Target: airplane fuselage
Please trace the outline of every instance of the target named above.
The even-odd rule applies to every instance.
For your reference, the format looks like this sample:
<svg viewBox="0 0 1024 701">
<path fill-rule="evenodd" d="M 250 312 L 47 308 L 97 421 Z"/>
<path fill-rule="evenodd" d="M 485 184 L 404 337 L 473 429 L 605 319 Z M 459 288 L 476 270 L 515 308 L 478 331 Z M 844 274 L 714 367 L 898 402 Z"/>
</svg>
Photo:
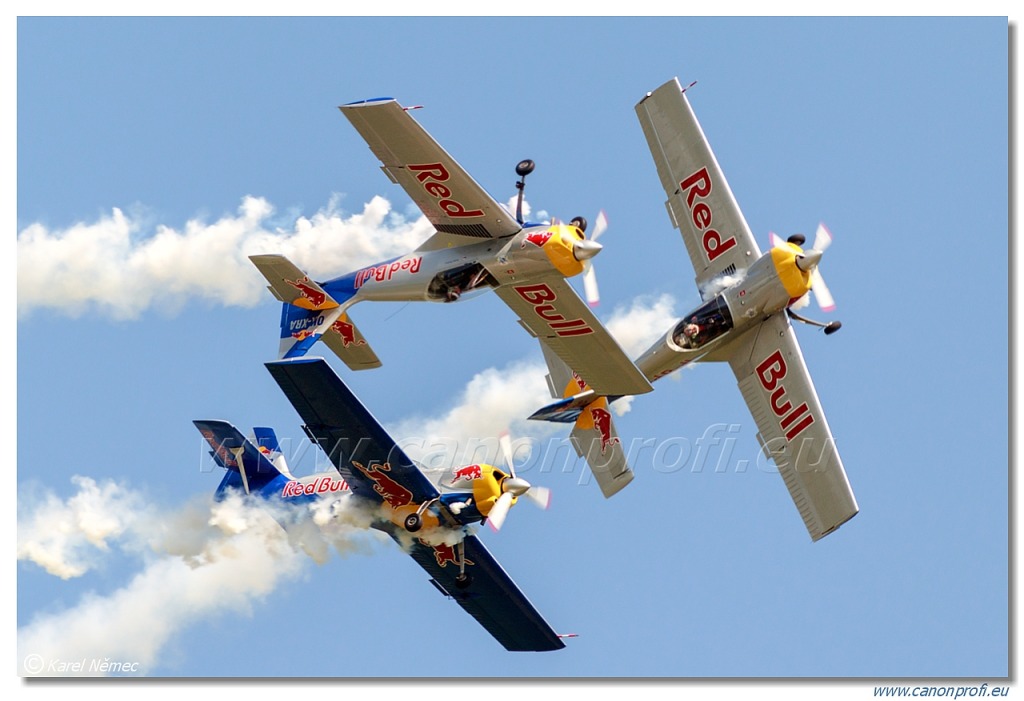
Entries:
<svg viewBox="0 0 1024 701">
<path fill-rule="evenodd" d="M 465 295 L 554 273 L 569 277 L 582 272 L 584 264 L 574 257 L 574 248 L 584 238 L 576 227 L 564 225 L 529 225 L 512 236 L 499 239 L 489 239 L 452 247 L 417 251 L 401 257 L 366 267 L 323 283 L 323 288 L 334 297 L 349 300 L 342 306 L 347 307 L 361 301 L 422 301 L 451 302 L 461 300 Z"/>
<path fill-rule="evenodd" d="M 634 362 L 650 382 L 663 377 L 690 363 L 704 359 L 716 350 L 726 345 L 749 329 L 785 309 L 810 289 L 810 274 L 797 267 L 796 260 L 802 251 L 795 246 L 773 248 L 762 255 L 745 271 L 740 271 L 723 281 L 727 286 L 716 294 L 707 296 L 705 302 L 684 316 Z"/>
<path fill-rule="evenodd" d="M 478 523 L 487 517 L 501 493 L 501 481 L 506 477 L 505 473 L 488 464 L 475 464 L 453 471 L 453 480 L 462 489 L 449 487 L 434 503 L 424 504 L 412 503 L 389 509 L 391 522 L 402 527 L 404 518 L 410 513 L 419 512 L 427 529 L 442 525 L 451 529 Z M 261 487 L 257 492 L 260 497 L 270 500 L 279 500 L 287 505 L 301 506 L 324 500 L 332 503 L 353 489 L 348 481 L 334 470 L 297 479 L 281 474 Z M 215 497 L 223 500 L 231 490 L 244 494 L 247 490 L 239 472 L 228 470 L 218 488 Z M 385 484 L 379 493 L 389 494 L 401 486 Z M 378 485 L 379 473 L 371 469 L 367 472 Z"/>
</svg>

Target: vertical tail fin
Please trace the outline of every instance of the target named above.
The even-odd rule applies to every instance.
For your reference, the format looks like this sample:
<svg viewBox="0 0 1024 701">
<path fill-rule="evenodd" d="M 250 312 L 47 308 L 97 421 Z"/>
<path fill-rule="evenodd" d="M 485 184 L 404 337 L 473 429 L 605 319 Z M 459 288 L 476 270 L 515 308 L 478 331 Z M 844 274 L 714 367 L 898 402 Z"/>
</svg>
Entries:
<svg viewBox="0 0 1024 701">
<path fill-rule="evenodd" d="M 290 479 L 294 479 L 288 469 L 286 458 L 282 452 L 274 429 L 267 427 L 254 427 L 253 431 L 258 449 L 263 453 L 279 472 Z"/>
<path fill-rule="evenodd" d="M 286 302 L 282 306 L 282 311 L 280 325 L 281 332 L 279 348 L 279 358 L 290 358 L 304 356 L 329 328 L 338 316 L 339 309 L 327 311 L 303 309 Z"/>
</svg>

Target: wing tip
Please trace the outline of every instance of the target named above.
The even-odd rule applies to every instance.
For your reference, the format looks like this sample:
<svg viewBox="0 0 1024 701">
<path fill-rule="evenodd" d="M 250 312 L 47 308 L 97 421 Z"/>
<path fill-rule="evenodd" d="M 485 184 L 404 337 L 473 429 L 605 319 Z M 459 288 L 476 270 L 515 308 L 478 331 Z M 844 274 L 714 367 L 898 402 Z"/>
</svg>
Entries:
<svg viewBox="0 0 1024 701">
<path fill-rule="evenodd" d="M 373 105 L 390 102 L 396 102 L 395 98 L 387 96 L 381 96 L 383 97 L 370 98 L 351 102 L 339 106 L 339 109 L 353 108 Z"/>
</svg>

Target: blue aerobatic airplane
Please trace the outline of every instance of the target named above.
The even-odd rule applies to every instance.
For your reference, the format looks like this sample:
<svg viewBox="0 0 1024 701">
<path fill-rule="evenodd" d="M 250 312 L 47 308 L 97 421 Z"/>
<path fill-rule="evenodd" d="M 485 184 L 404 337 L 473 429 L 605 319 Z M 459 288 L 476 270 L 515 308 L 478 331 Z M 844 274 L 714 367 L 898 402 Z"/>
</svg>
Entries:
<svg viewBox="0 0 1024 701">
<path fill-rule="evenodd" d="M 374 527 L 390 535 L 430 575 L 432 584 L 477 620 L 500 643 L 509 651 L 548 651 L 564 648 L 562 637 L 553 630 L 469 528 L 484 521 L 499 529 L 511 506 L 523 495 L 546 507 L 548 491 L 517 478 L 507 450 L 507 471 L 482 463 L 452 470 L 447 479 L 437 485 L 409 458 L 322 358 L 302 357 L 265 364 L 302 419 L 307 436 L 325 452 L 337 470 L 337 475 L 314 474 L 298 480 L 290 474 L 272 429 L 256 428 L 253 441 L 243 436 L 235 427 L 224 421 L 202 420 L 193 422 L 209 444 L 214 461 L 228 470 L 215 494 L 221 499 L 232 490 L 296 508 L 300 514 L 312 500 L 327 498 L 340 499 L 346 491 L 375 511 Z"/>
</svg>

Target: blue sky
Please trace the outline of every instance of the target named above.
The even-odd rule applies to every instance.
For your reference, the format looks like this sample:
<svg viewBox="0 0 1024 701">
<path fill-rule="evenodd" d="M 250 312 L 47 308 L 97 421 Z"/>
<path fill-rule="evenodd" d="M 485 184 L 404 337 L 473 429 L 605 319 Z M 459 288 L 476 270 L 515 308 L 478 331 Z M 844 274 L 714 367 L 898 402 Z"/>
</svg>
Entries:
<svg viewBox="0 0 1024 701">
<path fill-rule="evenodd" d="M 999 678 L 1009 670 L 1007 46 L 1006 18 L 987 19 L 433 18 L 405 19 L 21 19 L 17 26 L 17 366 L 18 660 L 50 637 L 110 626 L 118 642 L 51 649 L 145 659 L 145 675 L 165 677 L 350 677 Z M 778 474 L 758 458 L 754 426 L 727 367 L 697 367 L 634 400 L 617 429 L 636 448 L 633 485 L 605 501 L 581 462 L 565 461 L 560 436 L 493 407 L 533 406 L 541 352 L 495 295 L 453 305 L 360 304 L 352 313 L 384 367 L 357 375 L 328 358 L 376 416 L 401 439 L 464 428 L 464 404 L 494 434 L 510 421 L 513 434 L 537 447 L 523 475 L 555 492 L 551 509 L 516 508 L 501 533 L 481 537 L 554 628 L 581 635 L 556 654 L 506 654 L 470 617 L 437 594 L 419 568 L 390 543 L 356 532 L 323 563 L 290 551 L 232 568 L 188 558 L 192 524 L 221 477 L 206 461 L 191 419 L 223 417 L 242 429 L 271 424 L 297 447 L 296 472 L 317 469 L 312 450 L 299 451 L 299 419 L 261 364 L 275 357 L 279 308 L 244 255 L 303 248 L 325 278 L 401 252 L 419 217 L 335 106 L 383 94 L 423 107 L 415 117 L 498 200 L 514 197 L 514 163 L 527 156 L 538 163 L 526 190 L 532 210 L 564 219 L 606 211 L 611 223 L 596 265 L 603 294 L 598 314 L 625 335 L 659 331 L 698 302 L 691 266 L 663 208 L 664 197 L 633 108 L 641 96 L 674 76 L 697 85 L 687 94 L 758 240 L 828 224 L 836 238 L 822 265 L 844 329 L 830 338 L 803 326 L 797 333 L 862 510 L 853 522 L 812 544 Z M 50 530 L 50 570 L 19 549 L 34 529 Z M 116 515 L 114 522 L 81 518 L 56 538 L 56 518 L 74 513 Z M 361 247 L 334 246 L 329 236 L 359 238 Z"/>
</svg>

